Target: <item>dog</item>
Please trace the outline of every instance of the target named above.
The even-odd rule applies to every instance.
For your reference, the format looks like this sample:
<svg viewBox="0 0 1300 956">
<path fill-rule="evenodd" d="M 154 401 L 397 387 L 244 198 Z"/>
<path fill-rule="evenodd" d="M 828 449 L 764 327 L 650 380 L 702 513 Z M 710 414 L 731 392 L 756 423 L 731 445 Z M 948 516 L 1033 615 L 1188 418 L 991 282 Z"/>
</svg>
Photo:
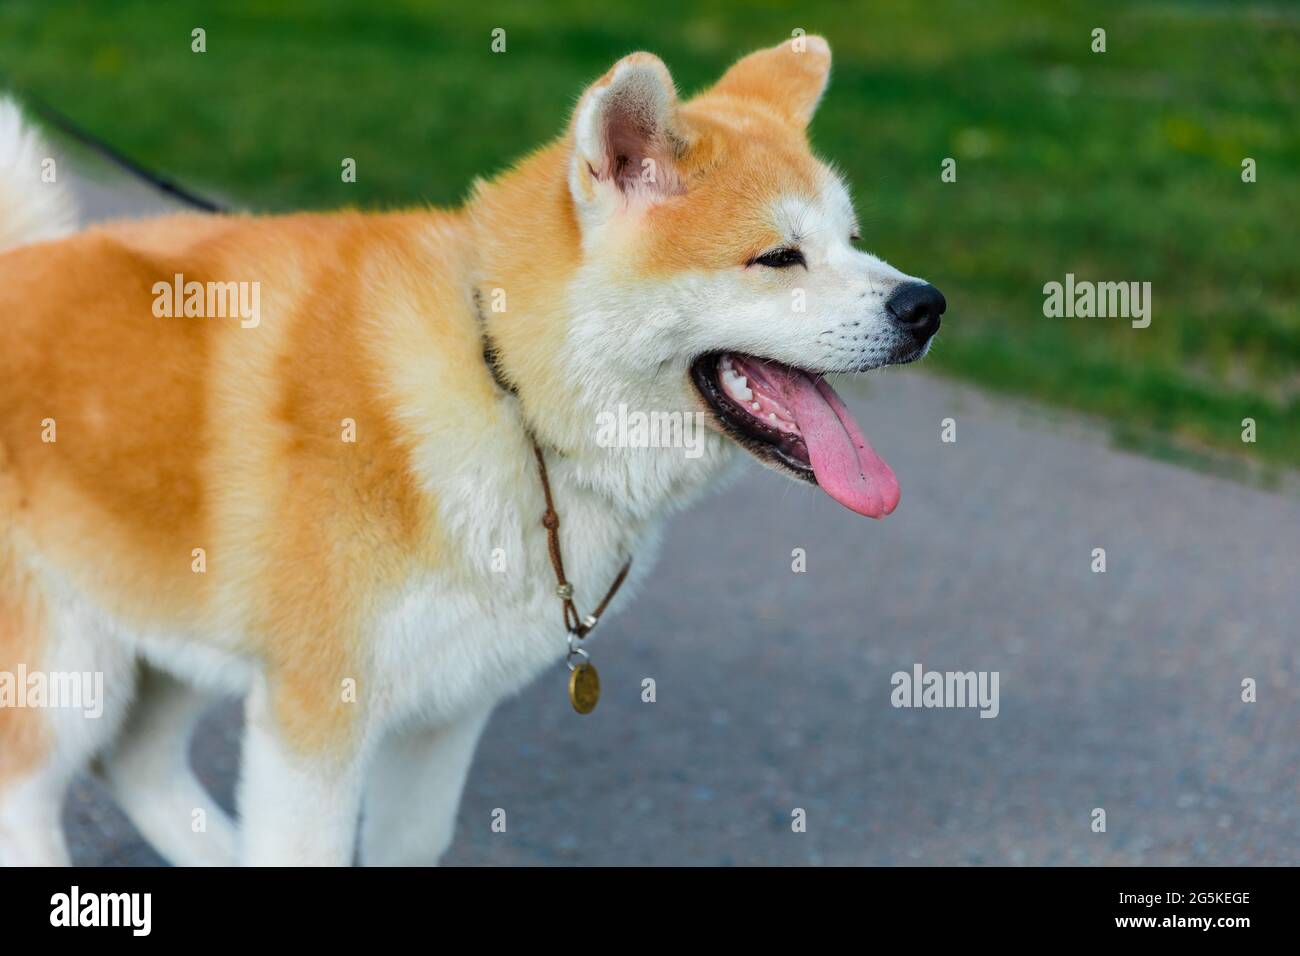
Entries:
<svg viewBox="0 0 1300 956">
<path fill-rule="evenodd" d="M 451 841 L 456 810 L 477 741 L 494 705 L 570 655 L 569 605 L 591 608 L 630 557 L 629 585 L 609 602 L 616 612 L 650 570 L 665 516 L 725 477 L 743 452 L 859 513 L 880 519 L 897 506 L 899 485 L 823 375 L 915 361 L 927 353 L 946 305 L 936 288 L 853 246 L 860 237 L 849 193 L 839 175 L 810 152 L 806 131 L 829 80 L 831 51 L 823 38 L 803 35 L 739 59 L 711 89 L 681 101 L 665 63 L 647 52 L 625 56 L 582 94 L 563 134 L 491 181 L 478 181 L 462 209 L 268 216 L 180 214 L 73 230 L 62 186 L 40 182 L 43 147 L 9 104 L 0 113 L 0 462 L 0 674 L 102 676 L 102 713 L 52 706 L 0 706 L 0 856 L 9 864 L 66 864 L 59 809 L 72 776 L 93 768 L 157 852 L 178 865 L 436 863 Z M 185 758 L 192 725 L 215 696 L 241 694 L 246 716 L 235 825 L 199 786 Z M 705 417 L 697 451 L 594 441 L 597 417 L 617 407 Z M 558 587 L 551 533 L 563 558 Z"/>
</svg>

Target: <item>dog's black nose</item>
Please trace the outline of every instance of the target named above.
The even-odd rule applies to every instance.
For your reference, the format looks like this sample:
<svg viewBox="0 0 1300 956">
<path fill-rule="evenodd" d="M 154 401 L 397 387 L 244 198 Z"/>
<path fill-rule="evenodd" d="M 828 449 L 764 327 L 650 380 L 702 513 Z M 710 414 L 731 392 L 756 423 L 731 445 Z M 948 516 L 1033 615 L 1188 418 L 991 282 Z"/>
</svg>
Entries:
<svg viewBox="0 0 1300 956">
<path fill-rule="evenodd" d="M 927 283 L 908 283 L 898 287 L 886 302 L 885 308 L 893 315 L 897 322 L 918 339 L 924 341 L 933 336 L 940 326 L 940 317 L 946 309 L 946 300 L 938 289 Z"/>
</svg>

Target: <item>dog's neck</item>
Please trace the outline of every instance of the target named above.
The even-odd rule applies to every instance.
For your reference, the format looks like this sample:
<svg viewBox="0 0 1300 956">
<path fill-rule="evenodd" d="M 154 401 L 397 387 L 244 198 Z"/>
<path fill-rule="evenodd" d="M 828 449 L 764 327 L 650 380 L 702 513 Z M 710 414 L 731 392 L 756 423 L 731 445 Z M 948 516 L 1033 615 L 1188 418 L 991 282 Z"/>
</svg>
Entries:
<svg viewBox="0 0 1300 956">
<path fill-rule="evenodd" d="M 672 411 L 694 415 L 686 400 L 685 368 L 658 367 L 639 384 L 620 372 L 620 365 L 583 342 L 577 330 L 585 297 L 574 294 L 574 284 L 583 261 L 581 235 L 569 191 L 567 174 L 568 148 L 562 140 L 533 154 L 493 183 L 479 183 L 466 211 L 473 228 L 477 267 L 472 296 L 478 310 L 485 365 L 501 388 L 510 394 L 522 427 L 555 457 L 558 480 L 575 483 L 646 519 L 684 500 L 709 483 L 733 458 L 733 445 L 711 430 L 701 436 L 699 457 L 688 457 L 680 447 L 629 447 L 597 442 L 598 416 L 623 408 L 639 412 Z"/>
<path fill-rule="evenodd" d="M 580 397 L 578 386 L 567 373 L 564 360 L 568 281 L 580 261 L 580 239 L 564 176 L 565 150 L 558 143 L 537 152 L 491 183 L 479 183 L 466 210 L 472 229 L 476 270 L 471 282 L 488 364 L 495 378 L 516 397 L 527 426 L 542 444 L 571 455 L 580 444 L 574 413 Z"/>
</svg>

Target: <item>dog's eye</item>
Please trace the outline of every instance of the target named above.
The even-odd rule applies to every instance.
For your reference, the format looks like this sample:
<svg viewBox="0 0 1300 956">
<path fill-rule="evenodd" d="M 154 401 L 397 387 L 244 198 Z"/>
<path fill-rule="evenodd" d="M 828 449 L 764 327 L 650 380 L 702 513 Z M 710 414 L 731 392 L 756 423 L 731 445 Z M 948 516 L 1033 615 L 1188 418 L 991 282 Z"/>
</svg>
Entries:
<svg viewBox="0 0 1300 956">
<path fill-rule="evenodd" d="M 794 248 L 781 248 L 755 258 L 751 263 L 773 268 L 786 268 L 794 266 L 806 266 L 806 262 L 801 251 Z"/>
<path fill-rule="evenodd" d="M 852 242 L 856 242 L 860 241 L 862 237 L 858 231 L 855 230 L 849 234 L 849 240 Z"/>
</svg>

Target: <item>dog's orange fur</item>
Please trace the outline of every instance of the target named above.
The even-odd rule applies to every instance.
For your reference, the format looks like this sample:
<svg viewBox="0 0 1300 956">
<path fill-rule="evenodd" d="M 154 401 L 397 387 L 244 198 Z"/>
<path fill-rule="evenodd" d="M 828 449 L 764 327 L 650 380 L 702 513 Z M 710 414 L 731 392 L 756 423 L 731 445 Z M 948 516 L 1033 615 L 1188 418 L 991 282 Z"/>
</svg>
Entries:
<svg viewBox="0 0 1300 956">
<path fill-rule="evenodd" d="M 12 548 L 0 540 L 0 670 L 15 673 L 20 665 L 29 666 L 40 657 L 44 632 L 44 607 L 31 579 L 17 564 Z M 44 721 L 33 719 L 32 712 L 14 708 L 0 708 L 0 783 L 23 774 L 40 762 L 49 745 L 47 728 Z"/>
<path fill-rule="evenodd" d="M 241 650 L 264 662 L 285 738 L 317 754 L 345 746 L 360 708 L 339 703 L 343 678 L 366 681 L 364 634 L 378 601 L 420 569 L 454 565 L 458 558 L 438 527 L 432 493 L 419 485 L 412 459 L 412 418 L 433 434 L 451 420 L 462 435 L 496 408 L 495 388 L 484 362 L 472 291 L 509 287 L 509 309 L 486 318 L 509 378 L 518 388 L 525 416 L 544 441 L 561 448 L 579 432 L 563 427 L 569 383 L 557 358 L 564 341 L 563 289 L 582 257 L 568 179 L 570 144 L 567 136 L 479 190 L 465 211 L 259 217 L 186 215 L 96 228 L 60 241 L 19 248 L 0 256 L 0 632 L 0 667 L 41 662 L 43 599 L 24 568 L 34 555 L 128 625 Z M 630 276 L 741 264 L 775 238 L 758 225 L 770 195 L 816 189 L 818 167 L 806 148 L 804 126 L 826 81 L 830 50 L 814 36 L 799 54 L 788 43 L 743 59 L 717 86 L 681 108 L 683 143 L 674 171 L 689 187 L 679 200 L 653 206 L 629 261 Z M 151 287 L 179 272 L 188 280 L 260 281 L 262 324 L 246 330 L 234 319 L 154 317 Z M 0 711 L 0 774 L 12 775 L 38 758 L 44 744 L 37 711 Z M 42 420 L 56 420 L 57 443 L 42 443 Z M 356 444 L 341 440 L 344 418 L 356 421 Z M 195 548 L 206 551 L 206 574 L 191 571 Z"/>
<path fill-rule="evenodd" d="M 285 721 L 300 728 L 297 739 L 337 737 L 350 707 L 321 705 L 339 701 L 340 680 L 359 676 L 354 643 L 376 580 L 397 581 L 418 562 L 438 561 L 429 501 L 418 494 L 386 393 L 386 359 L 373 351 L 385 301 L 418 295 L 415 276 L 428 277 L 431 229 L 457 239 L 464 229 L 433 214 L 381 216 L 344 215 L 174 220 L 96 229 L 56 244 L 23 248 L 6 255 L 0 307 L 8 316 L 0 358 L 0 442 L 5 450 L 3 533 L 36 544 L 41 555 L 120 618 L 142 628 L 220 631 L 230 620 L 275 677 Z M 267 322 L 250 331 L 227 319 L 154 317 L 152 283 L 178 272 L 189 278 L 259 276 Z M 357 443 L 342 442 L 343 419 L 356 421 Z M 55 419 L 56 442 L 42 442 L 42 420 Z M 191 570 L 195 548 L 205 549 L 206 573 Z"/>
</svg>

